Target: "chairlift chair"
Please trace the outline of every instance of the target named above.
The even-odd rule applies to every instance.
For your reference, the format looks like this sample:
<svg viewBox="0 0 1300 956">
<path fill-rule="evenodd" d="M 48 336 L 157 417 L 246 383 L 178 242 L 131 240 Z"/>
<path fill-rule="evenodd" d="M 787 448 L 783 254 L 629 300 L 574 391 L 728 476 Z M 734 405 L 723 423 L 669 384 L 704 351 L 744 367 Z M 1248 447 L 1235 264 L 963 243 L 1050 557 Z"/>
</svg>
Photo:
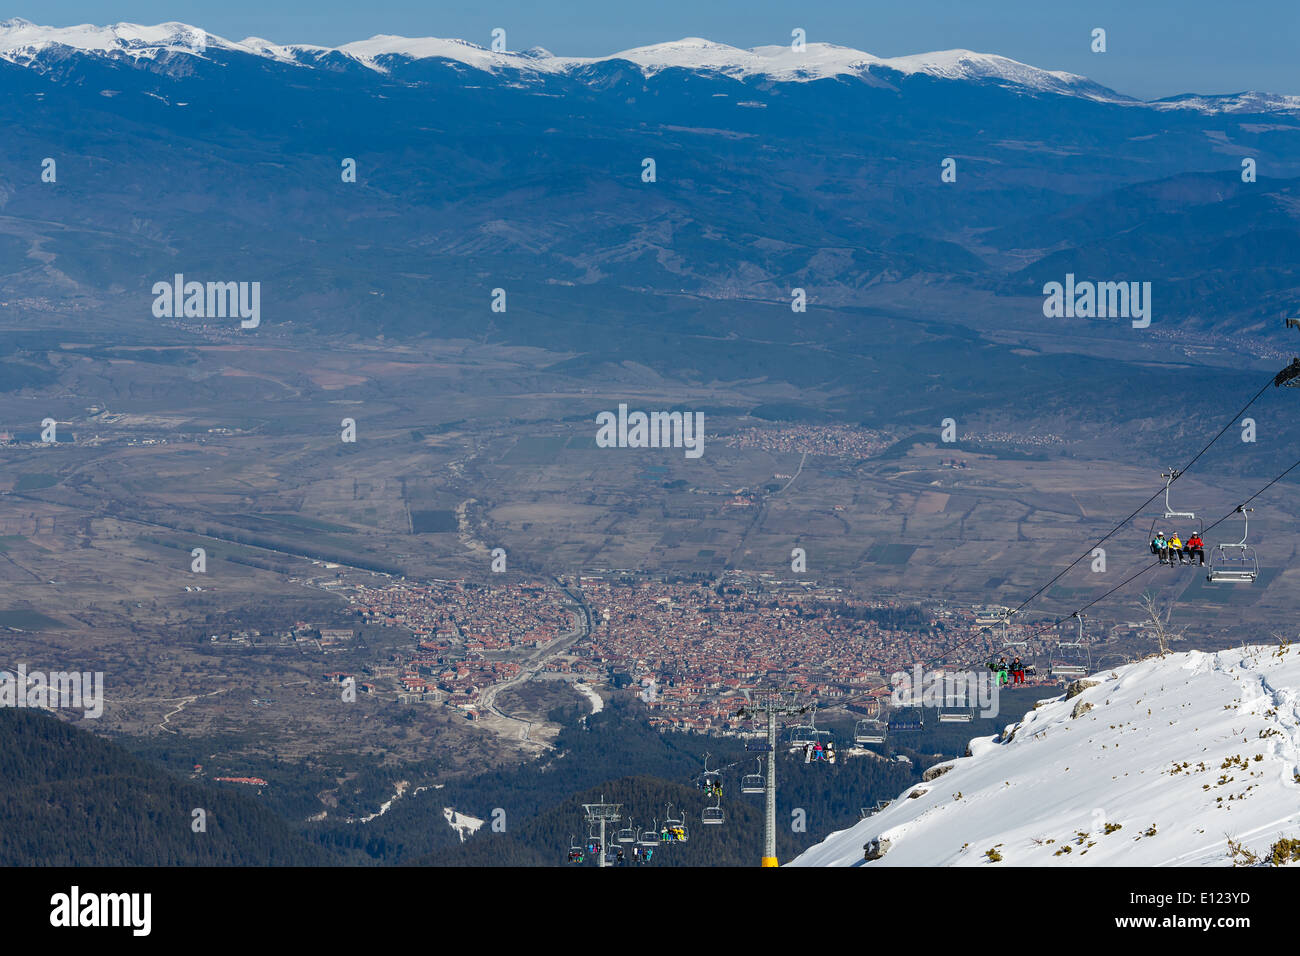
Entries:
<svg viewBox="0 0 1300 956">
<path fill-rule="evenodd" d="M 809 713 L 809 723 L 797 723 L 790 727 L 790 733 L 788 741 L 790 749 L 808 747 L 818 742 L 818 730 L 816 730 L 816 704 L 807 709 Z"/>
<path fill-rule="evenodd" d="M 757 761 L 759 765 L 759 772 L 742 776 L 741 785 L 741 793 L 746 794 L 760 794 L 765 792 L 765 779 L 762 771 L 762 761 L 760 757 Z"/>
<path fill-rule="evenodd" d="M 1073 615 L 1078 624 L 1077 640 L 1073 641 L 1058 641 L 1049 664 L 1049 676 L 1074 679 L 1086 676 L 1091 670 L 1090 648 L 1083 640 L 1083 617 L 1077 613 Z"/>
<path fill-rule="evenodd" d="M 880 720 L 861 719 L 855 722 L 854 743 L 861 745 L 876 745 L 884 743 L 886 736 L 886 727 Z"/>
<path fill-rule="evenodd" d="M 924 727 L 924 716 L 920 707 L 902 707 L 887 723 L 888 732 L 912 732 L 921 731 Z"/>
<path fill-rule="evenodd" d="M 1026 639 L 1014 641 L 1009 639 L 1008 634 L 1008 626 L 1012 616 L 1016 613 L 1015 609 L 1004 608 L 1000 619 L 1001 637 L 1001 644 L 1003 648 L 1027 648 L 1030 642 Z"/>
<path fill-rule="evenodd" d="M 945 676 L 945 695 L 937 709 L 937 716 L 939 724 L 950 723 L 970 723 L 974 717 L 974 709 L 970 707 L 966 692 L 960 695 L 947 693 L 946 678 Z"/>
<path fill-rule="evenodd" d="M 1258 562 L 1255 549 L 1246 543 L 1248 532 L 1248 513 L 1254 510 L 1240 505 L 1235 510 L 1242 515 L 1244 522 L 1242 539 L 1236 543 L 1221 543 L 1212 550 L 1207 580 L 1211 582 L 1238 583 L 1250 584 L 1255 582 L 1258 576 Z"/>
<path fill-rule="evenodd" d="M 807 724 L 794 725 L 789 729 L 788 743 L 791 748 L 801 748 L 805 746 L 810 746 L 816 741 L 816 729 L 812 721 Z"/>
<path fill-rule="evenodd" d="M 802 744 L 805 763 L 820 762 L 834 763 L 836 758 L 834 748 L 834 733 L 829 730 L 819 730 L 814 727 L 807 735 L 808 739 Z M 814 762 L 813 755 L 820 752 L 821 756 Z"/>
<path fill-rule="evenodd" d="M 1170 523 L 1176 520 L 1187 521 L 1190 530 L 1194 523 L 1195 535 L 1203 537 L 1204 532 L 1203 521 L 1193 512 L 1182 512 L 1173 510 L 1170 500 L 1170 490 L 1172 483 L 1183 473 L 1171 468 L 1169 472 L 1162 472 L 1161 476 L 1167 480 L 1164 494 L 1165 508 L 1163 514 L 1153 515 L 1146 542 L 1147 547 L 1155 554 L 1159 554 L 1152 545 L 1157 531 L 1178 530 L 1170 527 Z M 1169 564 L 1174 567 L 1174 555 L 1169 555 Z M 1189 533 L 1183 540 L 1187 540 L 1193 535 Z M 1178 563 L 1182 563 L 1181 553 L 1178 557 Z"/>
<path fill-rule="evenodd" d="M 706 825 L 721 825 L 724 821 L 724 814 L 721 805 L 721 796 L 715 798 L 716 802 L 713 806 L 703 808 L 701 819 L 702 823 Z"/>
<path fill-rule="evenodd" d="M 568 852 L 568 863 L 579 864 L 585 861 L 585 850 L 584 846 L 575 843 L 571 834 L 570 841 L 571 845 Z"/>
<path fill-rule="evenodd" d="M 658 847 L 661 841 L 657 821 L 652 821 L 652 828 L 647 830 L 642 830 L 637 841 L 638 844 L 643 847 Z"/>
<path fill-rule="evenodd" d="M 621 844 L 632 844 L 637 842 L 637 829 L 629 824 L 628 827 L 622 828 L 617 831 L 616 841 Z"/>
<path fill-rule="evenodd" d="M 697 781 L 698 788 L 711 793 L 714 789 L 720 785 L 722 774 L 718 771 L 710 771 L 708 768 L 708 761 L 711 755 L 707 751 L 704 755 L 704 770 Z"/>
<path fill-rule="evenodd" d="M 683 818 L 674 818 L 671 814 L 672 804 L 667 804 L 667 814 L 664 824 L 664 828 L 672 835 L 675 842 L 687 842 L 688 838 L 688 832 L 687 827 Z"/>
<path fill-rule="evenodd" d="M 938 710 L 938 720 L 940 724 L 949 723 L 968 723 L 972 721 L 974 717 L 974 713 L 973 709 L 965 707 L 949 706 L 941 706 Z"/>
</svg>

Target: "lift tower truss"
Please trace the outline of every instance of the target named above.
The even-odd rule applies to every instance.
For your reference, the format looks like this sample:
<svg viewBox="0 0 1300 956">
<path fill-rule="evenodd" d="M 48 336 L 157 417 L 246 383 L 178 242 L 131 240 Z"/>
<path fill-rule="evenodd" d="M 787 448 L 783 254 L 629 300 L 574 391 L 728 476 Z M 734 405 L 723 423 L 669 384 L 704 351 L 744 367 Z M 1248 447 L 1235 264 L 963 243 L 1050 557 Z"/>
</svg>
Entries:
<svg viewBox="0 0 1300 956">
<path fill-rule="evenodd" d="M 807 713 L 813 705 L 799 705 L 792 700 L 788 700 L 778 692 L 762 692 L 738 711 L 737 717 L 744 718 L 764 715 L 766 719 L 767 737 L 767 771 L 765 783 L 764 847 L 760 866 L 765 867 L 779 866 L 776 854 L 776 771 L 777 717 Z"/>
<path fill-rule="evenodd" d="M 621 804 L 604 803 L 604 797 L 602 793 L 601 803 L 583 804 L 586 821 L 589 825 L 596 824 L 599 828 L 599 835 L 600 849 L 598 856 L 598 867 L 607 867 L 608 846 L 606 840 L 606 830 L 607 824 L 621 821 Z"/>
</svg>

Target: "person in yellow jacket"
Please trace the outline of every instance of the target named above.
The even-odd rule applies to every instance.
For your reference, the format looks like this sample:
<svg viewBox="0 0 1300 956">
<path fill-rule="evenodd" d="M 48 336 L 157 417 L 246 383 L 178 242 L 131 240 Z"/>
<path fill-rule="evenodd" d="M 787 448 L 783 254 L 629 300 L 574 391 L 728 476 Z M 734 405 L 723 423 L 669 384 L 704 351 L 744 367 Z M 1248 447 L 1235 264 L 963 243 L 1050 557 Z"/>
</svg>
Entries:
<svg viewBox="0 0 1300 956">
<path fill-rule="evenodd" d="M 1174 564 L 1177 557 L 1177 563 L 1181 564 L 1186 563 L 1185 557 L 1183 554 L 1183 543 L 1175 531 L 1168 540 L 1168 544 L 1170 563 Z"/>
</svg>

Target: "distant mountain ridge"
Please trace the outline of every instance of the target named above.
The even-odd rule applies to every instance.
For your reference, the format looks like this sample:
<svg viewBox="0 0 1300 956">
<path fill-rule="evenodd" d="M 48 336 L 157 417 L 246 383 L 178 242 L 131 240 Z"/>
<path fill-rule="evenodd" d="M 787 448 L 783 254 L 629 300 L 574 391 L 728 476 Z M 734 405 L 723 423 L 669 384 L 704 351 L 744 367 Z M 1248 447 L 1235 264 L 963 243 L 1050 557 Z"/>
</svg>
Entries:
<svg viewBox="0 0 1300 956">
<path fill-rule="evenodd" d="M 216 51 L 246 55 L 310 68 L 337 67 L 339 57 L 379 73 L 389 73 L 394 61 L 444 60 L 487 73 L 513 75 L 516 79 L 540 81 L 551 75 L 582 77 L 590 67 L 622 61 L 633 64 L 647 77 L 671 69 L 741 78 L 759 77 L 776 82 L 803 82 L 834 78 L 854 78 L 873 86 L 891 87 L 896 76 L 922 75 L 945 80 L 1002 84 L 1032 92 L 1075 96 L 1109 103 L 1215 112 L 1300 111 L 1300 96 L 1251 91 L 1221 96 L 1182 95 L 1149 103 L 1121 94 L 1078 74 L 1039 68 L 998 55 L 958 49 L 887 58 L 826 42 L 808 42 L 798 51 L 790 45 L 772 45 L 743 49 L 695 37 L 634 48 L 602 57 L 564 57 L 536 47 L 524 52 L 496 51 L 462 39 L 378 35 L 334 48 L 308 44 L 279 44 L 256 36 L 234 42 L 189 24 L 173 21 L 151 26 L 131 23 L 50 27 L 15 18 L 0 21 L 0 57 L 16 64 L 39 68 L 69 52 L 150 61 L 169 55 L 207 56 Z"/>
<path fill-rule="evenodd" d="M 463 41 L 382 37 L 334 48 L 225 40 L 188 25 L 46 28 L 13 19 L 0 24 L 0 110 L 10 132 L 0 144 L 0 292 L 23 326 L 128 327 L 155 343 L 161 326 L 150 310 L 154 282 L 174 276 L 260 282 L 264 330 L 487 339 L 654 363 L 662 374 L 790 375 L 803 384 L 851 375 L 805 353 L 797 364 L 718 345 L 730 334 L 764 340 L 774 356 L 785 341 L 836 340 L 841 354 L 883 354 L 882 330 L 847 314 L 826 325 L 829 311 L 868 308 L 989 329 L 1102 333 L 1106 327 L 1044 317 L 1041 289 L 1072 274 L 1083 280 L 1151 281 L 1154 328 L 1228 335 L 1270 334 L 1300 290 L 1300 115 L 1285 97 L 1181 98 L 1145 105 L 1075 76 L 963 51 L 887 60 L 824 43 L 743 51 L 697 38 L 633 50 L 605 59 L 557 58 L 542 50 L 500 54 Z M 641 331 L 695 336 L 692 360 L 668 340 L 650 357 Z M 480 322 L 488 292 L 509 289 L 509 310 Z M 794 288 L 806 291 L 807 318 L 789 310 Z M 355 181 L 342 178 L 344 160 L 355 161 Z M 44 159 L 57 163 L 57 178 L 44 179 Z"/>
</svg>

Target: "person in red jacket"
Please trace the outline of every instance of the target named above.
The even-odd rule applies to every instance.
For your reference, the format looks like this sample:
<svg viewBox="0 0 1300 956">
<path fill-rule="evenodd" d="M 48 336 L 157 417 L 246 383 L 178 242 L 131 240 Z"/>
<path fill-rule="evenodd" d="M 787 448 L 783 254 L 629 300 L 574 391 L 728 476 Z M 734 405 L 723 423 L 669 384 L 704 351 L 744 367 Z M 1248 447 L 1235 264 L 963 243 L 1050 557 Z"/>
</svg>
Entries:
<svg viewBox="0 0 1300 956">
<path fill-rule="evenodd" d="M 1194 557 L 1199 558 L 1199 566 L 1205 566 L 1204 545 L 1203 540 L 1199 533 L 1193 532 L 1189 537 L 1185 545 L 1185 551 L 1189 558 Z"/>
</svg>

